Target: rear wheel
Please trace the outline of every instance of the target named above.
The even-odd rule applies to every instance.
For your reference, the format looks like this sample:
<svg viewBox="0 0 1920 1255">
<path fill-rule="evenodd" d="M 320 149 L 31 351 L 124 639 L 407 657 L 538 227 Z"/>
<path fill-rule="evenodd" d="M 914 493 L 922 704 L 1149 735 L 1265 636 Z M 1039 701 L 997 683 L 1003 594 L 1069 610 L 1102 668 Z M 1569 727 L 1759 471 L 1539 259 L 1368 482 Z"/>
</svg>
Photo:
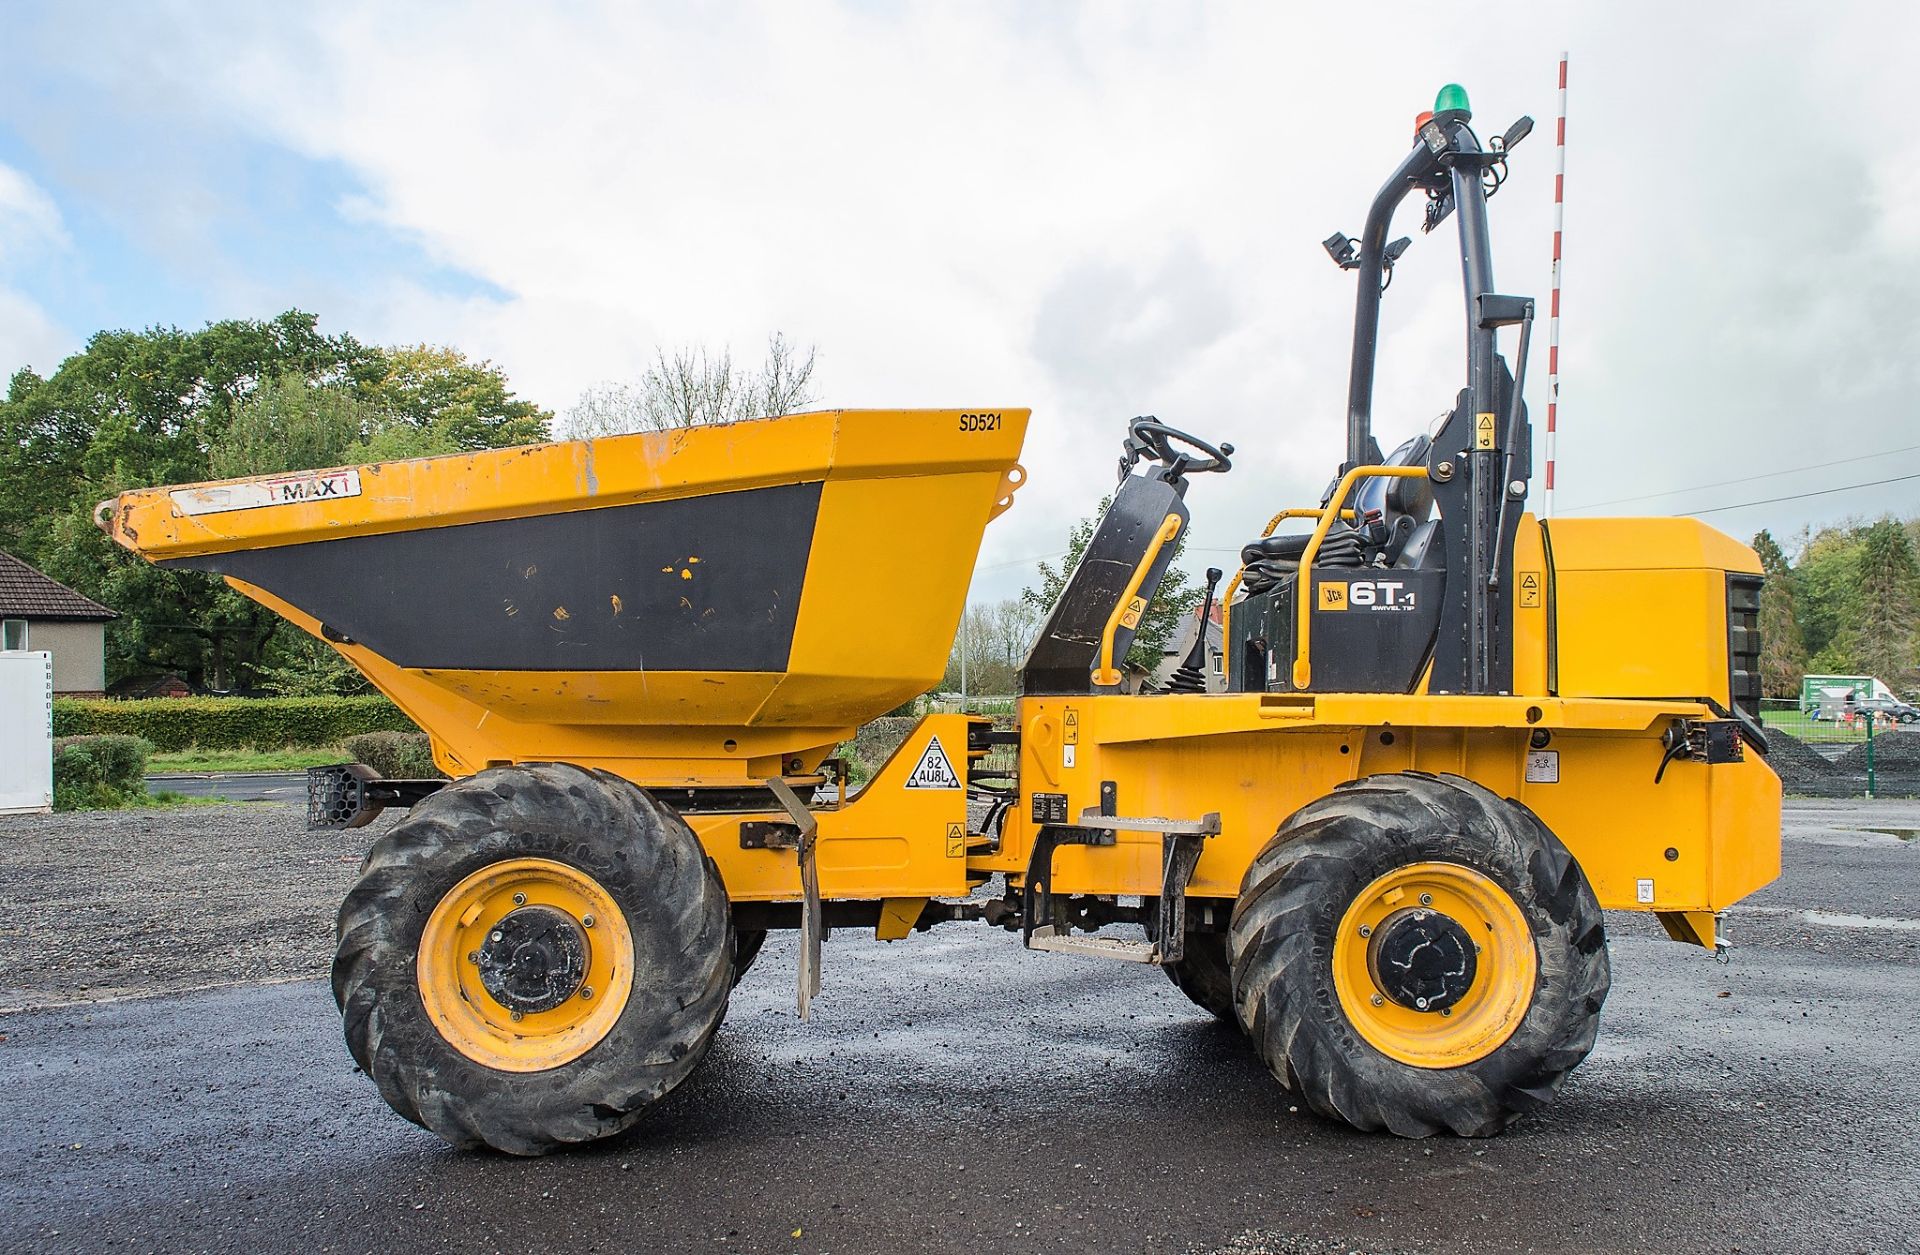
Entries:
<svg viewBox="0 0 1920 1255">
<path fill-rule="evenodd" d="M 734 973 L 731 981 L 736 986 L 752 966 L 767 938 L 767 929 L 739 929 L 733 929 L 733 951 Z"/>
<path fill-rule="evenodd" d="M 1530 811 L 1460 777 L 1404 773 L 1356 781 L 1296 812 L 1255 860 L 1245 878 L 1228 937 L 1238 1017 L 1273 1073 L 1317 1112 L 1361 1128 L 1421 1137 L 1445 1130 L 1468 1136 L 1489 1135 L 1547 1100 L 1592 1047 L 1610 978 L 1601 911 L 1575 859 Z"/>
<path fill-rule="evenodd" d="M 424 801 L 374 845 L 340 912 L 333 986 L 352 1054 L 397 1112 L 455 1144 L 530 1155 L 620 1132 L 687 1075 L 702 1057 L 725 1012 L 734 963 L 726 894 L 711 860 L 679 817 L 633 785 L 612 775 L 558 763 L 493 769 L 450 785 Z"/>
<path fill-rule="evenodd" d="M 1161 969 L 1171 982 L 1197 1006 L 1222 1020 L 1233 1022 L 1235 1017 L 1226 933 L 1217 931 L 1196 931 L 1189 928 L 1184 939 L 1183 957 L 1179 961 L 1161 963 Z M 1158 897 L 1148 895 L 1143 900 L 1143 929 L 1150 941 L 1159 937 Z M 1194 908 L 1189 904 L 1189 918 Z"/>
<path fill-rule="evenodd" d="M 1226 934 L 1218 932 L 1189 932 L 1185 938 L 1183 956 L 1180 961 L 1163 964 L 1163 969 L 1176 986 L 1198 1006 L 1219 1018 L 1231 1022 L 1235 1018 L 1231 967 Z"/>
</svg>

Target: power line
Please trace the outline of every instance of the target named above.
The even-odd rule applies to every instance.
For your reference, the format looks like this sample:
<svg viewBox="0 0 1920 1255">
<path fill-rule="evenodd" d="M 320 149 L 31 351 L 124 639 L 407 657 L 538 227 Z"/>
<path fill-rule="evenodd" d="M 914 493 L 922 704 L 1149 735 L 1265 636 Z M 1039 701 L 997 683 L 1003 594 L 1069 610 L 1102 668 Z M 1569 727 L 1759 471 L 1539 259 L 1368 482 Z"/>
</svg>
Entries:
<svg viewBox="0 0 1920 1255">
<path fill-rule="evenodd" d="M 1898 448 L 1873 454 L 1850 457 L 1829 462 L 1799 466 L 1790 469 L 1747 476 L 1686 488 L 1663 491 L 1631 497 L 1581 505 L 1567 508 L 1571 510 L 1582 511 L 1648 500 L 1671 495 L 1677 495 L 1748 482 L 1891 456 L 1920 449 L 1919 445 Z"/>
<path fill-rule="evenodd" d="M 1005 561 L 978 567 L 978 571 L 989 571 L 1030 564 L 1065 556 L 1068 551 L 1059 551 L 1027 558 Z"/>
<path fill-rule="evenodd" d="M 1691 517 L 1762 505 L 1798 500 L 1919 479 L 1920 473 L 1907 475 L 1774 498 L 1728 505 L 1698 511 L 1682 512 L 1679 517 Z"/>
</svg>

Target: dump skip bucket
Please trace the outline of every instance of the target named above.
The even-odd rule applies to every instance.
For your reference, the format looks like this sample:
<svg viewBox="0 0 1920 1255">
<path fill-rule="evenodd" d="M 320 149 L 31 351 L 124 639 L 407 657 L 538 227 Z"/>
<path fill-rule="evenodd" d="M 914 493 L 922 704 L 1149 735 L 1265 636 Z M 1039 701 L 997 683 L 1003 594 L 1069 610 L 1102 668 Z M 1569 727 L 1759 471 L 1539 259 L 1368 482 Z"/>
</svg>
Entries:
<svg viewBox="0 0 1920 1255">
<path fill-rule="evenodd" d="M 338 649 L 432 735 L 440 765 L 456 776 L 504 762 L 554 759 L 603 766 L 642 782 L 724 782 L 808 769 L 859 724 L 934 686 L 943 672 L 985 525 L 1012 502 L 1028 411 L 841 411 L 126 493 L 100 507 L 99 522 L 117 542 L 161 565 L 210 571 Z"/>
</svg>

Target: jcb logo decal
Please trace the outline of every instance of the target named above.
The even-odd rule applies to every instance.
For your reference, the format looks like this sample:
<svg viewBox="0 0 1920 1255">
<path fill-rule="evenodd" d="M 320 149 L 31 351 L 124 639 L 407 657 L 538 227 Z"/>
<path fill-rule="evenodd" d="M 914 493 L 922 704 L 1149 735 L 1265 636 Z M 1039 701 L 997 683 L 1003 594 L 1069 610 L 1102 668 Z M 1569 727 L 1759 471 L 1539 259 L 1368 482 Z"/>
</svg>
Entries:
<svg viewBox="0 0 1920 1255">
<path fill-rule="evenodd" d="M 1318 609 L 1323 610 L 1340 610 L 1353 609 L 1411 611 L 1417 608 L 1417 594 L 1402 581 L 1385 580 L 1339 582 L 1319 584 Z"/>
</svg>

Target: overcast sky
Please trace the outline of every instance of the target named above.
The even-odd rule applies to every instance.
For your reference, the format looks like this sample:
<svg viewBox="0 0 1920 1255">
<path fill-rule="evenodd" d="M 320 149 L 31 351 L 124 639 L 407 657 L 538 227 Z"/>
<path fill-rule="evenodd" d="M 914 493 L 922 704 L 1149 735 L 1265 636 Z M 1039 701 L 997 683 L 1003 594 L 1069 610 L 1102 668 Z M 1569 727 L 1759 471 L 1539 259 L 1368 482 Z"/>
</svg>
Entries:
<svg viewBox="0 0 1920 1255">
<path fill-rule="evenodd" d="M 1562 512 L 1680 513 L 1920 474 L 1920 11 L 1908 4 L 1281 5 L 779 3 L 753 5 L 8 5 L 0 48 L 0 370 L 51 370 L 96 330 L 312 310 L 327 329 L 386 343 L 446 342 L 502 364 L 519 393 L 563 413 L 585 386 L 635 377 L 657 345 L 728 345 L 753 358 L 773 330 L 818 347 L 821 401 L 844 406 L 1032 406 L 1028 488 L 988 535 L 975 595 L 1013 594 L 1106 489 L 1126 418 L 1143 413 L 1239 447 L 1234 474 L 1196 481 L 1191 567 L 1221 563 L 1279 507 L 1312 504 L 1341 454 L 1352 284 L 1319 247 L 1335 228 L 1353 233 L 1441 83 L 1467 85 L 1483 136 L 1528 112 L 1541 122 L 1492 206 L 1499 287 L 1547 298 L 1556 60 L 1572 51 L 1559 504 Z M 1459 273 L 1451 239 L 1419 238 L 1415 205 L 1395 225 L 1416 238 L 1388 297 L 1376 423 L 1387 448 L 1446 408 L 1463 378 Z M 1734 535 L 1920 509 L 1920 478 L 1709 514 Z M 1545 420 L 1544 351 L 1528 383 L 1538 433 Z"/>
</svg>

